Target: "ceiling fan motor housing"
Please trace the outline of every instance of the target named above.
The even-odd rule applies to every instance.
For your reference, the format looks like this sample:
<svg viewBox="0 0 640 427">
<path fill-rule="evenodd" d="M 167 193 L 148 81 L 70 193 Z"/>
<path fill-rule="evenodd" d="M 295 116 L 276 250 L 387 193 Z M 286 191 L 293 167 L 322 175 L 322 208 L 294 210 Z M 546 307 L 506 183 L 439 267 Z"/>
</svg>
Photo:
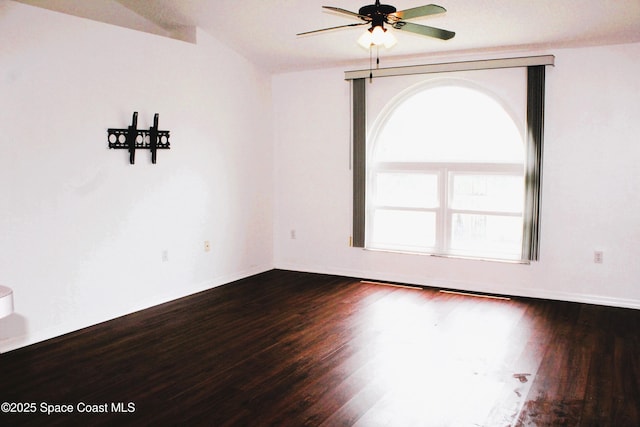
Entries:
<svg viewBox="0 0 640 427">
<path fill-rule="evenodd" d="M 362 16 L 366 16 L 370 18 L 372 24 L 372 28 L 378 26 L 383 26 L 383 24 L 386 20 L 387 16 L 396 12 L 397 10 L 394 6 L 381 4 L 376 0 L 376 4 L 364 6 L 365 7 L 360 8 L 358 14 Z"/>
</svg>

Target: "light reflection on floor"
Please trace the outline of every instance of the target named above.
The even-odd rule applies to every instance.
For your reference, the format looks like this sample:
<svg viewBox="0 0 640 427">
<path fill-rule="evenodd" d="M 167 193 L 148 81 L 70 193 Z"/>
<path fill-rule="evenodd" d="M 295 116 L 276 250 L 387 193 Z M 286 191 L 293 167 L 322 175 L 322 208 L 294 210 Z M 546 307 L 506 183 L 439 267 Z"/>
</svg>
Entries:
<svg viewBox="0 0 640 427">
<path fill-rule="evenodd" d="M 504 390 L 514 379 L 508 363 L 510 336 L 523 314 L 520 309 L 505 301 L 479 301 L 473 297 L 456 297 L 455 309 L 448 310 L 447 296 L 431 294 L 428 299 L 421 290 L 398 290 L 363 306 L 354 319 L 354 334 L 363 333 L 362 345 L 376 356 L 360 367 L 359 374 L 374 398 L 379 399 L 358 422 L 358 426 L 409 426 L 413 425 L 462 426 L 482 425 Z M 461 298 L 467 298 L 461 305 Z"/>
</svg>

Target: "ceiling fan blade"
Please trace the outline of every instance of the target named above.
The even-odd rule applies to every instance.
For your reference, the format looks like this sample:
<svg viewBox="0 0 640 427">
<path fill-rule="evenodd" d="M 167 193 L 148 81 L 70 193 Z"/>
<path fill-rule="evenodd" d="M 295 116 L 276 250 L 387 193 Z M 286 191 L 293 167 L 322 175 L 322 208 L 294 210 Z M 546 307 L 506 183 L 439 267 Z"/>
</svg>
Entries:
<svg viewBox="0 0 640 427">
<path fill-rule="evenodd" d="M 446 9 L 440 6 L 431 4 L 400 11 L 394 13 L 389 15 L 391 17 L 395 17 L 398 19 L 410 19 L 419 17 L 432 15 L 446 12 Z"/>
<path fill-rule="evenodd" d="M 369 21 L 372 19 L 370 17 L 358 14 L 359 13 L 349 11 L 341 8 L 330 6 L 321 6 L 325 9 L 331 10 L 331 11 L 357 18 Z"/>
<path fill-rule="evenodd" d="M 325 28 L 321 29 L 304 32 L 296 34 L 298 36 L 306 35 L 337 29 L 356 26 L 366 25 L 369 23 L 367 22 L 363 22 L 359 23 L 356 23 L 338 26 Z"/>
<path fill-rule="evenodd" d="M 404 21 L 400 21 L 393 24 L 393 28 L 404 31 L 407 31 L 426 36 L 446 40 L 453 38 L 455 36 L 455 32 L 450 31 L 428 26 L 413 23 Z"/>
</svg>

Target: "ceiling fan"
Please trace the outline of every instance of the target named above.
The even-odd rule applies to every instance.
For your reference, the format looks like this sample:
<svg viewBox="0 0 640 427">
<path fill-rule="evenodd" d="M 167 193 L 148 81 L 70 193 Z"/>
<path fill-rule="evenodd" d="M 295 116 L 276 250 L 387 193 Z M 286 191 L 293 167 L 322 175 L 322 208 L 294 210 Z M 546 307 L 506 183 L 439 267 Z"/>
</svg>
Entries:
<svg viewBox="0 0 640 427">
<path fill-rule="evenodd" d="M 425 36 L 446 40 L 455 37 L 455 32 L 428 26 L 412 23 L 405 20 L 444 13 L 446 9 L 440 6 L 431 4 L 398 11 L 394 6 L 383 4 L 376 0 L 374 4 L 361 7 L 357 13 L 333 6 L 323 6 L 324 9 L 359 19 L 364 22 L 355 23 L 299 33 L 298 36 L 327 31 L 342 28 L 366 25 L 370 25 L 369 29 L 359 38 L 358 43 L 366 48 L 383 45 L 388 48 L 395 44 L 395 37 L 384 27 L 385 23 L 397 30 L 406 31 Z"/>
</svg>

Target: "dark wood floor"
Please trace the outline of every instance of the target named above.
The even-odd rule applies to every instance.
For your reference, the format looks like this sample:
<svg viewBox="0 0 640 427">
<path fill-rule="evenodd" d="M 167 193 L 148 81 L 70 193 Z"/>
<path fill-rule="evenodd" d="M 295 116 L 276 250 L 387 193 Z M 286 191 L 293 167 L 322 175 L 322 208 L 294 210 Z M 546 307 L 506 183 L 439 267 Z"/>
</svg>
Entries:
<svg viewBox="0 0 640 427">
<path fill-rule="evenodd" d="M 272 271 L 15 351 L 0 355 L 0 402 L 12 402 L 10 409 L 33 409 L 34 402 L 36 414 L 0 414 L 0 425 L 61 425 L 352 426 L 640 426 L 640 311 L 571 303 L 520 299 L 505 301 L 362 283 L 350 278 L 280 271 Z M 42 414 L 45 405 L 72 405 L 73 414 Z M 108 413 L 88 414 L 78 412 L 86 406 Z M 127 413 L 114 413 L 115 409 L 135 410 Z"/>
</svg>

